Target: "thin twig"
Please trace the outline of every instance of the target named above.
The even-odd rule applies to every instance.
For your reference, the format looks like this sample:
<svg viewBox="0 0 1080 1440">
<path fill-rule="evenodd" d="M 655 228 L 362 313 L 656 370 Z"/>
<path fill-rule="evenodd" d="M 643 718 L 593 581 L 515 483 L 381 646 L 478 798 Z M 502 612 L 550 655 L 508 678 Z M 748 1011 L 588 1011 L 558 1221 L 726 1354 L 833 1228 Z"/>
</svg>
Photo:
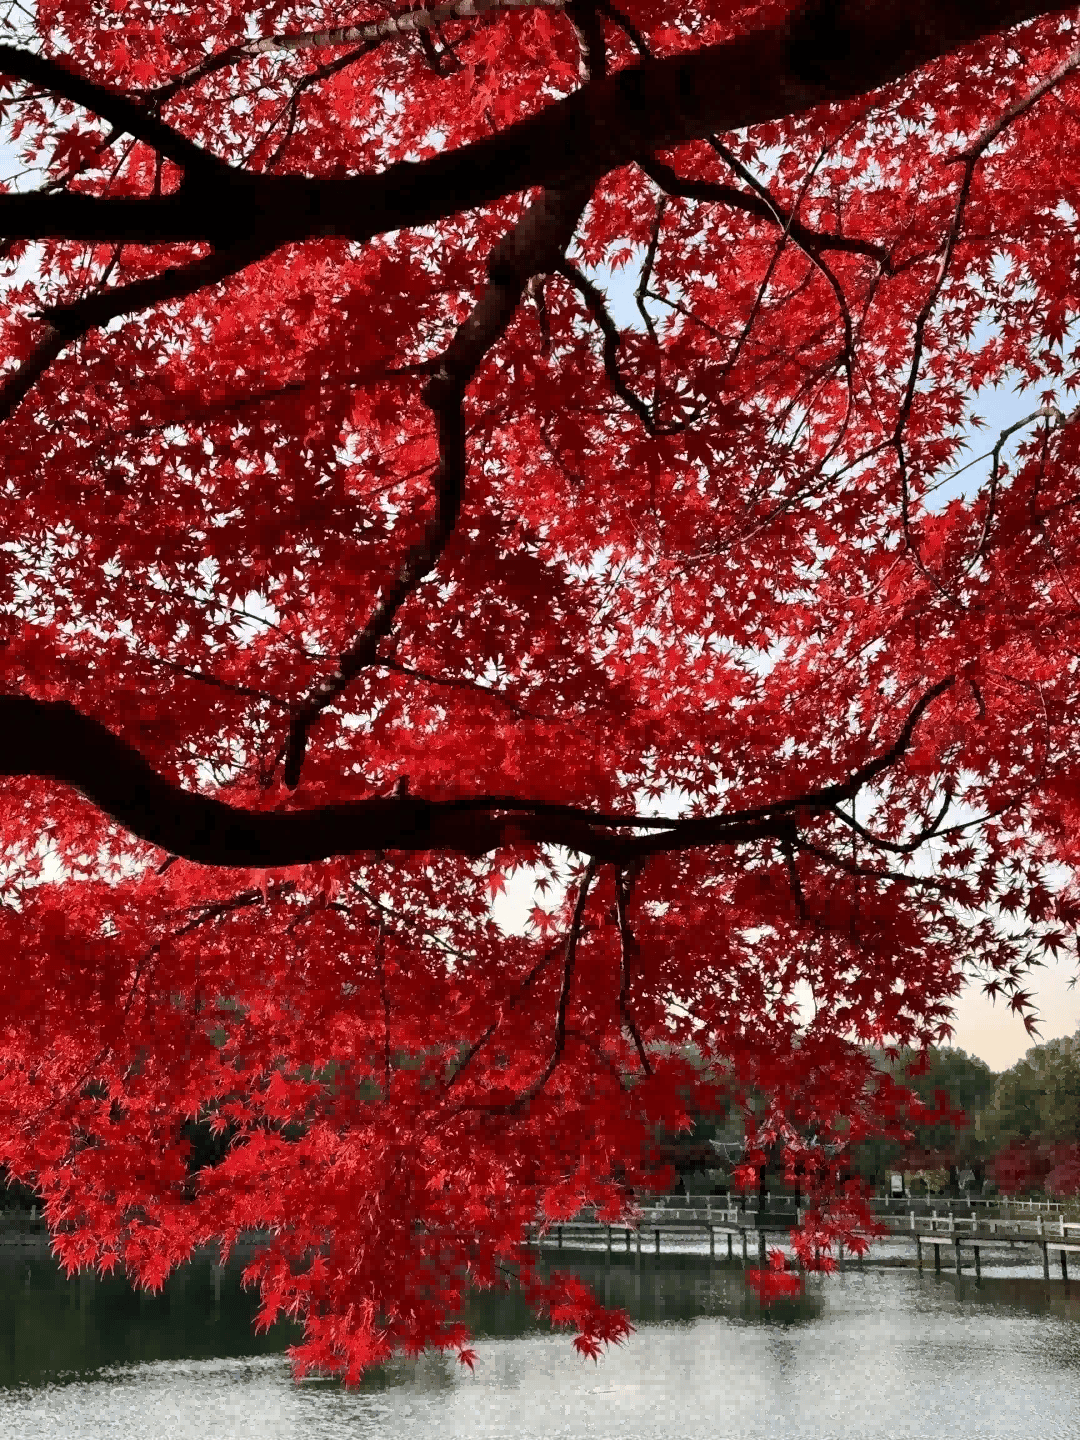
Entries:
<svg viewBox="0 0 1080 1440">
<path fill-rule="evenodd" d="M 589 889 L 596 870 L 596 861 L 590 858 L 582 880 L 566 943 L 562 985 L 557 1009 L 555 1042 L 552 1053 L 544 1070 L 530 1089 L 515 1102 L 513 1108 L 518 1109 L 536 1097 L 542 1090 L 558 1064 L 565 1046 L 566 1032 L 566 1017 L 576 961 L 576 949 L 583 915 Z"/>
<path fill-rule="evenodd" d="M 629 884 L 624 885 L 624 872 L 617 869 L 615 876 L 617 916 L 621 943 L 621 971 L 619 1001 L 620 1013 L 633 1039 L 644 1073 L 651 1076 L 653 1072 L 641 1037 L 628 1005 L 631 959 L 639 953 L 639 946 L 629 926 L 626 909 L 626 901 Z"/>
</svg>

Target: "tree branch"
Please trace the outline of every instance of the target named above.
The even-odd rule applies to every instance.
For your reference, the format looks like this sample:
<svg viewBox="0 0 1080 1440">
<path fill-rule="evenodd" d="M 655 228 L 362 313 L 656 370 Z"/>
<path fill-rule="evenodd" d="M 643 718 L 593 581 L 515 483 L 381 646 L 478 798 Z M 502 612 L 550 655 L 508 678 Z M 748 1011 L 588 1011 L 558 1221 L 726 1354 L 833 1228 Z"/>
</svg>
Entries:
<svg viewBox="0 0 1080 1440">
<path fill-rule="evenodd" d="M 37 194 L 0 196 L 0 237 L 35 239 L 54 237 L 149 244 L 185 240 L 219 243 L 223 227 L 235 238 L 256 232 L 284 244 L 331 233 L 362 242 L 389 231 L 429 224 L 535 186 L 562 191 L 595 181 L 614 168 L 691 140 L 770 121 L 871 91 L 942 55 L 987 35 L 1042 15 L 1062 13 L 1074 7 L 1029 0 L 910 0 L 817 0 L 782 23 L 719 44 L 633 66 L 604 77 L 491 136 L 418 162 L 400 162 L 377 174 L 315 178 L 230 172 L 201 196 L 99 197 Z"/>
<path fill-rule="evenodd" d="M 809 254 L 814 255 L 823 250 L 833 250 L 867 255 L 887 266 L 888 249 L 876 243 L 832 232 L 815 231 L 787 214 L 782 208 L 753 193 L 722 183 L 682 178 L 669 166 L 651 157 L 637 159 L 638 166 L 667 196 L 728 205 L 779 225 Z"/>
<path fill-rule="evenodd" d="M 50 366 L 68 346 L 92 328 L 104 326 L 114 318 L 166 301 L 184 298 L 211 284 L 220 283 L 274 248 L 249 243 L 234 249 L 226 249 L 202 258 L 185 267 L 169 268 L 145 279 L 106 289 L 78 301 L 50 307 L 41 312 L 49 327 L 28 358 L 7 375 L 0 384 L 0 421 L 7 418 Z"/>
<path fill-rule="evenodd" d="M 949 676 L 924 694 L 912 709 L 896 743 L 845 781 L 765 806 L 710 817 L 662 820 L 638 815 L 614 816 L 568 805 L 545 804 L 503 795 L 432 801 L 402 793 L 298 811 L 251 811 L 188 791 L 157 774 L 138 751 L 66 702 L 40 701 L 24 695 L 0 695 L 0 775 L 49 777 L 74 787 L 114 821 L 148 843 L 198 863 L 226 867 L 274 867 L 304 864 L 335 856 L 373 850 L 444 851 L 478 856 L 511 843 L 561 846 L 622 867 L 653 853 L 709 846 L 731 847 L 788 836 L 798 848 L 822 854 L 794 833 L 792 813 L 823 814 L 896 762 L 908 747 L 919 719 L 933 699 L 956 681 Z M 610 832 L 645 828 L 655 833 L 634 837 Z"/>
<path fill-rule="evenodd" d="M 228 173 L 229 167 L 225 163 L 182 135 L 164 122 L 144 105 L 75 71 L 59 60 L 48 58 L 10 45 L 0 45 L 0 75 L 16 77 L 29 81 L 92 112 L 108 122 L 117 134 L 126 133 L 152 147 L 161 155 L 187 171 L 201 171 L 216 175 Z"/>
<path fill-rule="evenodd" d="M 507 9 L 563 9 L 565 0 L 447 0 L 441 4 L 398 12 L 382 19 L 358 25 L 266 37 L 236 47 L 229 53 L 237 58 L 277 52 L 294 52 L 311 48 L 328 48 L 366 43 L 432 29 L 450 20 L 474 18 L 494 10 Z"/>
<path fill-rule="evenodd" d="M 436 507 L 425 527 L 424 538 L 408 552 L 395 577 L 379 597 L 362 632 L 339 657 L 337 670 L 297 707 L 290 726 L 283 777 L 286 787 L 296 788 L 306 752 L 308 731 L 318 715 L 342 693 L 361 670 L 377 661 L 378 644 L 389 635 L 401 606 L 435 567 L 457 522 L 462 502 L 467 464 L 462 406 L 465 390 L 480 364 L 508 327 L 531 277 L 558 267 L 590 192 L 586 186 L 569 191 L 544 193 L 525 213 L 488 259 L 488 286 L 468 317 L 459 327 L 423 391 L 423 399 L 435 415 L 439 448 L 436 476 Z"/>
<path fill-rule="evenodd" d="M 566 1015 L 576 962 L 576 949 L 589 890 L 596 871 L 596 860 L 589 860 L 580 887 L 566 943 L 563 972 L 563 978 L 557 1010 L 555 1041 L 551 1055 L 544 1070 L 529 1089 L 514 1102 L 513 1109 L 517 1109 L 528 1103 L 541 1092 L 557 1066 L 564 1050 L 566 1034 Z"/>
<path fill-rule="evenodd" d="M 628 1000 L 631 962 L 639 952 L 638 943 L 630 927 L 626 910 L 626 900 L 633 883 L 633 873 L 629 878 L 619 869 L 615 875 L 616 895 L 616 915 L 620 934 L 621 952 L 619 1004 L 620 1014 L 634 1041 L 643 1071 L 647 1076 L 652 1074 L 652 1068 L 639 1031 L 630 1011 Z"/>
</svg>

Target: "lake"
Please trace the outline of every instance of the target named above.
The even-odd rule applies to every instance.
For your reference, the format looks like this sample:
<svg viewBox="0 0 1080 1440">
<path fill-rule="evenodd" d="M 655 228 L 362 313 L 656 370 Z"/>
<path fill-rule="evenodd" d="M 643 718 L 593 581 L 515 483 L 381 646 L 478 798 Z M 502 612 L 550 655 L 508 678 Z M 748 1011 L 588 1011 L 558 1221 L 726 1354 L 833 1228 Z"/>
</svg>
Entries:
<svg viewBox="0 0 1080 1440">
<path fill-rule="evenodd" d="M 240 1264 L 216 1270 L 207 1258 L 184 1267 L 158 1297 L 132 1292 L 120 1277 L 66 1279 L 43 1248 L 0 1247 L 0 1436 L 31 1440 L 404 1440 L 698 1440 L 969 1437 L 1080 1438 L 1080 1282 L 1043 1281 L 1040 1264 L 1002 1262 L 985 1268 L 982 1279 L 897 1266 L 905 1246 L 889 1241 L 875 1253 L 885 1264 L 850 1265 L 842 1274 L 809 1277 L 805 1293 L 763 1311 L 736 1264 L 710 1262 L 690 1244 L 657 1258 L 565 1252 L 558 1262 L 581 1273 L 606 1301 L 623 1306 L 638 1327 L 627 1345 L 610 1351 L 596 1365 L 578 1359 L 567 1336 L 534 1323 L 514 1295 L 476 1297 L 467 1316 L 478 1335 L 475 1376 L 438 1354 L 384 1367 L 351 1392 L 323 1379 L 293 1384 L 283 1350 L 298 1333 L 286 1325 L 256 1337 L 250 1326 L 257 1300 L 240 1286 Z"/>
</svg>

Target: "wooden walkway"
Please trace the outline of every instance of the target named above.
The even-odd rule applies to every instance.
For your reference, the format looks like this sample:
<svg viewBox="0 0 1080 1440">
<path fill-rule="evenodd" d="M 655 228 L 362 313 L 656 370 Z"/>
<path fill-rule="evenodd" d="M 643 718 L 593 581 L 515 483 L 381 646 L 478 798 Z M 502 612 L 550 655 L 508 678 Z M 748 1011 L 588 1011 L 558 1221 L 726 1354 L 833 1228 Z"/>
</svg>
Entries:
<svg viewBox="0 0 1080 1440">
<path fill-rule="evenodd" d="M 709 1206 L 705 1208 L 659 1207 L 644 1209 L 634 1225 L 599 1222 L 594 1211 L 581 1211 L 573 1220 L 530 1227 L 527 1238 L 540 1249 L 557 1249 L 585 1243 L 606 1245 L 608 1255 L 617 1249 L 639 1257 L 651 1238 L 653 1254 L 661 1254 L 661 1236 L 670 1239 L 708 1237 L 710 1259 L 716 1259 L 718 1237 L 726 1246 L 726 1257 L 731 1260 L 737 1238 L 744 1267 L 753 1242 L 760 1265 L 766 1264 L 767 1236 L 787 1232 L 801 1220 L 801 1211 L 764 1211 Z M 1002 1247 L 1035 1246 L 1042 1254 L 1044 1278 L 1050 1278 L 1050 1251 L 1059 1255 L 1062 1278 L 1068 1280 L 1068 1254 L 1080 1252 L 1080 1222 L 1036 1214 L 1019 1218 L 984 1218 L 912 1211 L 907 1214 L 877 1214 L 878 1222 L 887 1226 L 891 1236 L 914 1241 L 919 1270 L 923 1265 L 923 1246 L 933 1246 L 935 1270 L 941 1270 L 941 1247 L 952 1247 L 956 1274 L 962 1271 L 965 1250 L 972 1250 L 976 1277 L 981 1274 L 982 1252 Z"/>
<path fill-rule="evenodd" d="M 1038 1214 L 1029 1218 L 981 1219 L 976 1216 L 936 1215 L 922 1216 L 913 1211 L 908 1216 L 894 1215 L 878 1216 L 880 1222 L 888 1224 L 892 1235 L 911 1237 L 915 1243 L 919 1269 L 923 1263 L 923 1245 L 933 1245 L 935 1270 L 941 1269 L 941 1247 L 947 1245 L 953 1248 L 956 1273 L 961 1273 L 963 1249 L 970 1247 L 973 1251 L 976 1275 L 981 1273 L 981 1251 L 1003 1246 L 1032 1245 L 1041 1250 L 1044 1278 L 1050 1278 L 1050 1250 L 1058 1254 L 1062 1278 L 1068 1280 L 1068 1254 L 1080 1252 L 1080 1222 L 1067 1221 L 1061 1216 L 1051 1218 Z"/>
<path fill-rule="evenodd" d="M 528 1239 L 540 1249 L 551 1248 L 557 1249 L 583 1242 L 605 1242 L 609 1255 L 616 1247 L 641 1257 L 643 1236 L 652 1238 L 654 1254 L 661 1254 L 661 1237 L 680 1238 L 703 1236 L 708 1237 L 710 1258 L 716 1258 L 717 1237 L 726 1242 L 726 1258 L 733 1259 L 733 1245 L 738 1236 L 744 1267 L 748 1261 L 749 1236 L 754 1235 L 760 1265 L 766 1264 L 767 1234 L 780 1235 L 790 1230 L 797 1221 L 798 1213 L 793 1206 L 789 1212 L 767 1211 L 760 1215 L 753 1209 L 709 1207 L 705 1208 L 659 1208 L 643 1210 L 635 1226 L 606 1224 L 597 1220 L 594 1211 L 583 1211 L 571 1221 L 530 1227 Z"/>
</svg>

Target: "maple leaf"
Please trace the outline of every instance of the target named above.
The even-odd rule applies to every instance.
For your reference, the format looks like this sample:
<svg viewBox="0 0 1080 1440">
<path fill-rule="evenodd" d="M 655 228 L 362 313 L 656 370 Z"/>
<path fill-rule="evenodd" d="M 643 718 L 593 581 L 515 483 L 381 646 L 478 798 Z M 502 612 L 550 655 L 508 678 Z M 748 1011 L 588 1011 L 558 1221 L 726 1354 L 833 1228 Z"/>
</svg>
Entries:
<svg viewBox="0 0 1080 1440">
<path fill-rule="evenodd" d="M 588 1335 L 577 1335 L 572 1343 L 583 1359 L 591 1358 L 597 1364 L 601 1351 L 601 1346 L 595 1338 Z"/>
</svg>

